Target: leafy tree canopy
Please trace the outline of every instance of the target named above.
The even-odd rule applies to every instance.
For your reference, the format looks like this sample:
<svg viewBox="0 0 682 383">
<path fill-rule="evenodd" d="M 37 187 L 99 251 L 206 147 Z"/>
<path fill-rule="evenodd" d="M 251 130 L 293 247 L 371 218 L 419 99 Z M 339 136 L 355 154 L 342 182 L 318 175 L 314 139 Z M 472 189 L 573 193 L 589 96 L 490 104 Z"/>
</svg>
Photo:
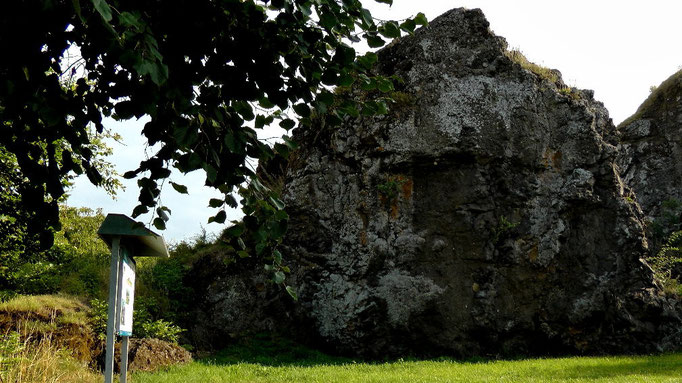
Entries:
<svg viewBox="0 0 682 383">
<path fill-rule="evenodd" d="M 65 192 L 62 180 L 70 174 L 86 174 L 92 183 L 100 185 L 104 178 L 95 165 L 87 128 L 91 127 L 101 134 L 103 116 L 122 120 L 150 116 L 142 132 L 150 145 L 160 144 L 160 150 L 124 176 L 136 179 L 140 188 L 139 204 L 132 213 L 134 217 L 151 211 L 157 215 L 153 225 L 163 230 L 167 209 L 159 204 L 160 189 L 174 167 L 185 173 L 201 169 L 206 175 L 206 185 L 219 189 L 225 197 L 209 201 L 210 206 L 220 209 L 211 221 L 225 222 L 227 206 L 237 207 L 236 195 L 241 195 L 245 221 L 229 233 L 238 235 L 244 228 L 256 233 L 258 253 L 273 255 L 273 272 L 281 271 L 276 247 L 286 229 L 286 214 L 277 195 L 258 181 L 249 159 L 267 160 L 277 154 L 286 155 L 294 144 L 289 140 L 270 146 L 257 139 L 256 130 L 275 123 L 287 130 L 311 122 L 311 109 L 325 115 L 326 124 L 339 124 L 344 117 L 386 113 L 386 97 L 361 102 L 343 99 L 332 91 L 334 87 L 356 85 L 387 94 L 393 89 L 392 79 L 373 75 L 371 69 L 377 58 L 375 53 L 357 54 L 351 43 L 364 40 L 373 49 L 427 22 L 422 14 L 401 22 L 376 20 L 358 0 L 178 0 L 171 2 L 156 0 L 5 0 L 0 6 L 0 48 L 5 54 L 0 64 L 0 145 L 16 157 L 21 178 L 28 181 L 21 191 L 22 201 L 40 217 L 45 229 L 59 226 L 57 201 Z M 185 185 L 169 182 L 176 191 L 186 192 Z M 72 63 L 65 57 L 78 51 L 79 59 Z M 62 86 L 66 77 L 71 80 L 71 86 Z M 374 0 L 389 5 L 393 0 Z"/>
</svg>

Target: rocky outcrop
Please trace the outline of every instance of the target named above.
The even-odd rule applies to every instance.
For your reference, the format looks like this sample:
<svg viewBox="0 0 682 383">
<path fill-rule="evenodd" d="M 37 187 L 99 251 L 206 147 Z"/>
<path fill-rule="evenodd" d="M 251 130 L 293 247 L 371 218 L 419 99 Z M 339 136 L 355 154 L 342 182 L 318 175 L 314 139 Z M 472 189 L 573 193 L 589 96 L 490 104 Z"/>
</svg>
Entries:
<svg viewBox="0 0 682 383">
<path fill-rule="evenodd" d="M 319 126 L 294 133 L 301 146 L 285 170 L 285 197 L 291 222 L 284 248 L 295 272 L 289 280 L 298 287 L 299 303 L 279 313 L 276 323 L 297 334 L 320 341 L 339 352 L 370 357 L 407 354 L 468 356 L 479 354 L 510 355 L 560 353 L 643 352 L 678 348 L 681 320 L 674 301 L 664 296 L 654 281 L 651 269 L 641 259 L 648 253 L 639 207 L 620 177 L 616 163 L 618 134 L 602 104 L 593 100 L 591 92 L 565 87 L 558 72 L 534 66 L 507 52 L 505 40 L 492 34 L 480 10 L 455 9 L 380 52 L 378 72 L 402 77 L 406 84 L 395 94 L 400 101 L 387 116 L 346 121 L 340 130 Z M 239 299 L 223 297 L 224 316 L 238 316 Z M 267 293 L 252 306 L 248 315 L 268 315 Z M 223 334 L 232 331 L 226 321 Z"/>
<path fill-rule="evenodd" d="M 680 229 L 681 217 L 666 217 L 666 213 L 679 212 L 682 200 L 682 135 L 682 72 L 677 72 L 655 89 L 650 96 L 639 108 L 635 114 L 620 125 L 618 129 L 620 136 L 620 154 L 618 160 L 623 180 L 630 186 L 650 223 L 658 222 L 664 232 Z M 660 242 L 659 238 L 653 238 L 654 242 Z M 658 233 L 651 232 L 652 237 Z"/>
<path fill-rule="evenodd" d="M 193 360 L 190 352 L 178 345 L 161 340 L 152 338 L 133 338 L 129 340 L 128 363 L 128 371 L 132 372 L 137 371 L 153 371 L 179 364 L 189 363 Z M 114 369 L 115 373 L 120 373 L 121 349 L 121 342 L 115 344 Z M 105 356 L 103 352 L 100 356 L 98 362 L 99 367 L 103 370 Z"/>
</svg>

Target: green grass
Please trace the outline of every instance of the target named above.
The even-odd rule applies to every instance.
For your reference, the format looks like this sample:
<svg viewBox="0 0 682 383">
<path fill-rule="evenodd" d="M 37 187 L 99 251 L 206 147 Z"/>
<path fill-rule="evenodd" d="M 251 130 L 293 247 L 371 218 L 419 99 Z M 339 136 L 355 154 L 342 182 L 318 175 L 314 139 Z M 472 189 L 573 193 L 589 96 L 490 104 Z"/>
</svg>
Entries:
<svg viewBox="0 0 682 383">
<path fill-rule="evenodd" d="M 35 318 L 44 325 L 52 324 L 50 325 L 70 324 L 82 326 L 87 326 L 89 322 L 88 316 L 89 308 L 77 299 L 78 298 L 62 295 L 37 295 L 33 296 L 19 295 L 7 301 L 0 303 L 0 317 L 6 316 L 10 317 L 27 317 L 27 323 L 32 322 L 31 318 Z M 46 327 L 44 331 L 49 332 L 55 331 Z"/>
<path fill-rule="evenodd" d="M 510 361 L 459 361 L 448 359 L 420 361 L 413 360 L 376 363 L 357 362 L 347 358 L 335 357 L 310 349 L 278 336 L 258 335 L 228 348 L 210 357 L 182 366 L 176 366 L 162 372 L 133 374 L 133 381 L 137 383 L 178 382 L 359 382 L 570 382 L 682 382 L 682 353 L 656 356 L 638 356 L 538 359 Z"/>
<path fill-rule="evenodd" d="M 505 52 L 506 56 L 514 62 L 518 64 L 522 67 L 543 78 L 553 83 L 556 83 L 560 81 L 560 78 L 557 73 L 548 68 L 539 65 L 531 62 L 525 57 L 521 51 L 517 50 L 507 50 Z"/>
</svg>

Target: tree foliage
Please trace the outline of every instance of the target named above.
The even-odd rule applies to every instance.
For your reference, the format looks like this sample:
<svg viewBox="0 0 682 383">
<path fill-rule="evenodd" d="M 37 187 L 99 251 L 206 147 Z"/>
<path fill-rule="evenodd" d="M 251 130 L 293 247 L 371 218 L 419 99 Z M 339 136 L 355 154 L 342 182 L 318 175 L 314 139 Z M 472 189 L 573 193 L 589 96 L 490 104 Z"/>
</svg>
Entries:
<svg viewBox="0 0 682 383">
<path fill-rule="evenodd" d="M 259 253 L 272 255 L 273 273 L 282 272 L 276 247 L 285 231 L 287 217 L 279 197 L 257 180 L 251 159 L 267 160 L 277 154 L 286 155 L 295 145 L 287 139 L 271 147 L 258 139 L 256 131 L 274 123 L 289 131 L 298 124 L 310 124 L 312 110 L 324 116 L 326 125 L 339 125 L 344 118 L 386 113 L 388 96 L 358 102 L 335 94 L 332 87 L 358 85 L 387 95 L 393 88 L 393 80 L 374 75 L 371 70 L 378 57 L 374 53 L 358 54 L 350 43 L 363 40 L 374 49 L 426 22 L 422 14 L 404 21 L 377 21 L 359 0 L 178 0 L 170 3 L 157 0 L 19 0 L 0 4 L 0 49 L 7 53 L 0 63 L 0 145 L 16 157 L 22 178 L 30 180 L 21 191 L 22 200 L 41 218 L 45 228 L 58 226 L 57 200 L 66 192 L 61 181 L 70 174 L 86 174 L 93 184 L 102 184 L 103 177 L 94 164 L 88 131 L 90 125 L 102 133 L 104 116 L 122 120 L 150 116 L 142 132 L 150 145 L 160 144 L 160 150 L 124 176 L 138 179 L 139 205 L 133 210 L 133 217 L 150 212 L 158 215 L 153 224 L 163 230 L 167 210 L 159 204 L 160 191 L 173 166 L 184 173 L 200 170 L 206 173 L 205 185 L 219 189 L 225 197 L 210 201 L 210 206 L 220 209 L 210 221 L 225 222 L 227 206 L 237 207 L 239 197 L 246 215 L 242 226 L 258 234 Z M 78 50 L 80 59 L 67 63 L 66 55 Z M 187 192 L 184 184 L 170 183 L 177 192 Z M 62 87 L 64 77 L 72 79 L 72 86 Z M 393 0 L 374 0 L 389 5 Z"/>
<path fill-rule="evenodd" d="M 5 226 L 2 231 L 16 234 L 16 239 L 1 241 L 0 256 L 0 290 L 10 290 L 16 293 L 35 294 L 42 294 L 60 292 L 89 297 L 105 296 L 106 290 L 106 280 L 110 253 L 104 242 L 99 239 L 97 231 L 104 219 L 102 212 L 84 208 L 78 208 L 60 205 L 60 214 L 61 230 L 54 234 L 54 245 L 47 250 L 40 250 L 37 241 L 27 238 L 28 232 L 16 224 L 9 226 L 13 231 L 7 231 Z"/>
</svg>

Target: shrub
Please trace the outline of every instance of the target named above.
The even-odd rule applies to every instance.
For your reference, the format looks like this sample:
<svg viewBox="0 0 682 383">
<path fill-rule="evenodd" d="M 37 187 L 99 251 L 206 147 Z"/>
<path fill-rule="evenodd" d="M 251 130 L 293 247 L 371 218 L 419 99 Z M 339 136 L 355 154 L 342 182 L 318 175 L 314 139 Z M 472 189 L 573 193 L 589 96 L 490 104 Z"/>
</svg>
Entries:
<svg viewBox="0 0 682 383">
<path fill-rule="evenodd" d="M 154 304 L 153 300 L 142 298 L 135 301 L 133 316 L 133 336 L 141 338 L 154 338 L 163 340 L 174 343 L 178 343 L 179 335 L 185 330 L 171 321 L 162 319 L 154 319 L 155 316 L 149 310 Z M 97 299 L 90 301 L 91 306 L 90 317 L 91 324 L 99 339 L 106 340 L 106 332 L 108 308 L 107 302 Z"/>
<path fill-rule="evenodd" d="M 142 330 L 137 336 L 148 338 L 155 338 L 177 344 L 179 339 L 179 336 L 184 330 L 171 322 L 158 319 L 160 320 L 143 322 L 138 328 Z"/>
<path fill-rule="evenodd" d="M 20 355 L 26 347 L 25 343 L 21 341 L 21 337 L 19 333 L 15 331 L 12 331 L 0 336 L 0 371 L 7 371 L 13 368 L 19 361 L 18 355 Z"/>
<path fill-rule="evenodd" d="M 107 302 L 99 299 L 94 299 L 90 301 L 91 310 L 90 311 L 89 317 L 91 325 L 98 339 L 102 340 L 106 340 L 106 331 L 108 312 L 108 306 Z"/>
<path fill-rule="evenodd" d="M 682 295 L 682 287 L 673 272 L 682 262 L 682 231 L 678 231 L 671 234 L 666 243 L 656 255 L 647 259 L 657 278 L 661 282 L 666 292 Z"/>
</svg>

